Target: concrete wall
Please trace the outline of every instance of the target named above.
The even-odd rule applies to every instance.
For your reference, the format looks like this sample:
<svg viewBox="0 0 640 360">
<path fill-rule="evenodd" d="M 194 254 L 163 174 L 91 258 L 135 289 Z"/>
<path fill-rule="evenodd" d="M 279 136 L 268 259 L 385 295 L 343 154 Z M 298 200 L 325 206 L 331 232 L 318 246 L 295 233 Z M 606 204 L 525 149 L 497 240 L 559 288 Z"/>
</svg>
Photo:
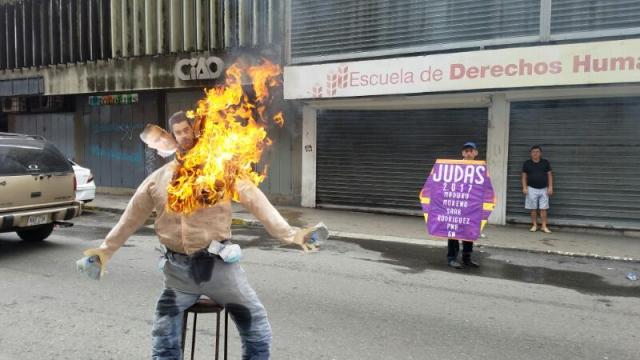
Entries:
<svg viewBox="0 0 640 360">
<path fill-rule="evenodd" d="M 268 166 L 268 175 L 261 187 L 273 202 L 282 205 L 299 205 L 301 200 L 301 176 L 303 172 L 301 170 L 301 150 L 302 142 L 301 138 L 302 128 L 302 110 L 297 103 L 287 103 L 284 110 L 285 123 L 283 128 L 271 127 L 269 131 L 269 136 L 273 141 L 273 145 L 264 153 L 262 164 Z"/>
<path fill-rule="evenodd" d="M 237 50 L 212 53 L 210 52 L 188 53 L 169 55 L 145 56 L 129 58 L 121 58 L 81 63 L 74 63 L 37 68 L 28 68 L 17 70 L 8 70 L 0 72 L 0 79 L 6 80 L 44 77 L 44 95 L 56 95 L 85 94 L 105 92 L 123 92 L 168 89 L 178 89 L 209 88 L 216 84 L 220 79 L 196 80 L 180 80 L 176 75 L 174 70 L 177 62 L 182 59 L 187 59 L 214 56 L 222 58 L 227 65 L 241 56 L 256 58 L 265 57 L 278 60 L 277 52 L 271 48 L 261 50 Z"/>
<path fill-rule="evenodd" d="M 506 99 L 505 94 L 494 94 L 492 98 L 491 106 L 489 108 L 489 120 L 487 138 L 487 165 L 497 199 L 496 207 L 489 219 L 489 223 L 505 225 L 506 221 L 507 170 L 509 141 L 509 103 Z"/>
</svg>

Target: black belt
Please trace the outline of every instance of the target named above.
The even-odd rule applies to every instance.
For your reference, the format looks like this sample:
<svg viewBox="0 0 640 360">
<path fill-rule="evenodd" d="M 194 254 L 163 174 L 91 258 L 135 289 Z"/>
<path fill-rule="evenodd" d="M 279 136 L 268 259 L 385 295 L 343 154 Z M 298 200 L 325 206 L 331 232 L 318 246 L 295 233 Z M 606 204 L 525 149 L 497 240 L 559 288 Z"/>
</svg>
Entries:
<svg viewBox="0 0 640 360">
<path fill-rule="evenodd" d="M 193 259 L 194 258 L 207 257 L 207 256 L 211 257 L 215 257 L 219 259 L 222 259 L 219 255 L 210 253 L 206 248 L 198 251 L 190 255 L 174 251 L 168 248 L 166 248 L 167 254 L 176 255 L 177 255 Z"/>
</svg>

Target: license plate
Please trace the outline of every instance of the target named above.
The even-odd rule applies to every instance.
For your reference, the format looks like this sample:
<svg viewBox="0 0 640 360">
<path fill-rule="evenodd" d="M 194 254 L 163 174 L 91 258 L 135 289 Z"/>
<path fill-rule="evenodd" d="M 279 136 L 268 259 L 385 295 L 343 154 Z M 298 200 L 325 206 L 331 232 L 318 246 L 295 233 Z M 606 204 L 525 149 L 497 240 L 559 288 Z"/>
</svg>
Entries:
<svg viewBox="0 0 640 360">
<path fill-rule="evenodd" d="M 39 225 L 47 223 L 48 217 L 47 215 L 35 215 L 33 216 L 29 216 L 27 223 L 27 226 L 32 226 Z"/>
</svg>

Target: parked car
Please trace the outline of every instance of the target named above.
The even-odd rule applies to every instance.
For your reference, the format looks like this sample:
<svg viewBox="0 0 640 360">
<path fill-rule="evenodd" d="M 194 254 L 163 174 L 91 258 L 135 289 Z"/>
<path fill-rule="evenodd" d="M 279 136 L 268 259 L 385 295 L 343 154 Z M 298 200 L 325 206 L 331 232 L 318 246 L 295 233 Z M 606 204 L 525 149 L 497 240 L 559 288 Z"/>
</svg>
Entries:
<svg viewBox="0 0 640 360">
<path fill-rule="evenodd" d="M 96 187 L 93 176 L 90 169 L 81 166 L 72 160 L 70 159 L 68 160 L 72 167 L 75 174 L 77 186 L 75 194 L 75 198 L 77 201 L 81 201 L 85 203 L 89 202 L 95 199 Z"/>
<path fill-rule="evenodd" d="M 65 221 L 81 214 L 81 203 L 75 200 L 76 182 L 72 166 L 57 148 L 42 137 L 18 134 L 0 133 L 0 232 L 16 232 L 21 239 L 28 241 L 42 241 L 50 235 L 56 224 L 63 225 L 70 225 Z"/>
</svg>

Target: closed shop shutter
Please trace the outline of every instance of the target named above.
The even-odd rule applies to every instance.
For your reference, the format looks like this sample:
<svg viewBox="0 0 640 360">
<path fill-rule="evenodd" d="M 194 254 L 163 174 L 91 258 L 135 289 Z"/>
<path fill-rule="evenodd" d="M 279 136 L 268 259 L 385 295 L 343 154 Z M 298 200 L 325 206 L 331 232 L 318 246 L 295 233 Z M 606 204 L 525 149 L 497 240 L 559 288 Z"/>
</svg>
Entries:
<svg viewBox="0 0 640 360">
<path fill-rule="evenodd" d="M 55 145 L 67 158 L 71 159 L 76 158 L 75 145 L 74 113 L 40 113 L 36 114 L 23 114 L 9 115 L 14 119 L 11 123 L 10 132 L 42 136 Z"/>
<path fill-rule="evenodd" d="M 153 156 L 146 158 L 154 153 L 148 150 L 140 139 L 139 135 L 147 123 L 156 123 L 158 119 L 158 93 L 139 93 L 139 102 L 134 104 L 123 104 L 91 106 L 86 97 L 78 97 L 78 104 L 82 104 L 82 125 L 83 133 L 81 137 L 83 143 L 84 153 L 82 165 L 91 169 L 97 186 L 102 187 L 112 187 L 137 188 L 140 184 L 154 169 L 151 163 Z"/>
<path fill-rule="evenodd" d="M 474 109 L 449 109 L 393 111 L 325 111 L 318 113 L 317 134 L 316 202 L 318 206 L 338 206 L 350 208 L 371 209 L 384 212 L 420 213 L 418 194 L 436 158 L 460 158 L 462 144 L 467 141 L 476 141 L 480 147 L 480 158 L 485 159 L 488 112 L 486 108 Z"/>
<path fill-rule="evenodd" d="M 176 112 L 180 111 L 195 110 L 197 106 L 198 101 L 205 98 L 205 94 L 202 88 L 197 90 L 190 90 L 171 92 L 166 93 L 166 117 L 168 118 L 163 120 L 166 122 L 170 116 Z M 168 126 L 168 123 L 165 124 Z"/>
<path fill-rule="evenodd" d="M 557 34 L 586 31 L 638 29 L 640 31 L 640 2 L 636 0 L 552 0 L 551 25 L 551 34 Z"/>
<path fill-rule="evenodd" d="M 470 41 L 503 39 L 537 35 L 539 31 L 539 21 L 540 5 L 537 1 L 519 0 L 478 1 L 474 0 L 404 1 L 376 0 L 367 1 L 355 0 L 330 0 L 326 1 L 308 0 L 293 0 L 291 19 L 291 52 L 294 60 L 304 60 L 305 57 L 407 48 Z"/>
<path fill-rule="evenodd" d="M 523 162 L 529 158 L 529 147 L 538 143 L 543 149 L 543 157 L 550 161 L 554 177 L 554 194 L 551 200 L 550 219 L 555 222 L 568 224 L 628 228 L 640 228 L 640 137 L 640 98 L 622 98 L 618 99 L 596 99 L 513 103 L 511 110 L 508 183 L 508 221 L 528 221 L 528 212 L 524 208 L 524 200 L 521 190 L 520 179 Z"/>
</svg>

